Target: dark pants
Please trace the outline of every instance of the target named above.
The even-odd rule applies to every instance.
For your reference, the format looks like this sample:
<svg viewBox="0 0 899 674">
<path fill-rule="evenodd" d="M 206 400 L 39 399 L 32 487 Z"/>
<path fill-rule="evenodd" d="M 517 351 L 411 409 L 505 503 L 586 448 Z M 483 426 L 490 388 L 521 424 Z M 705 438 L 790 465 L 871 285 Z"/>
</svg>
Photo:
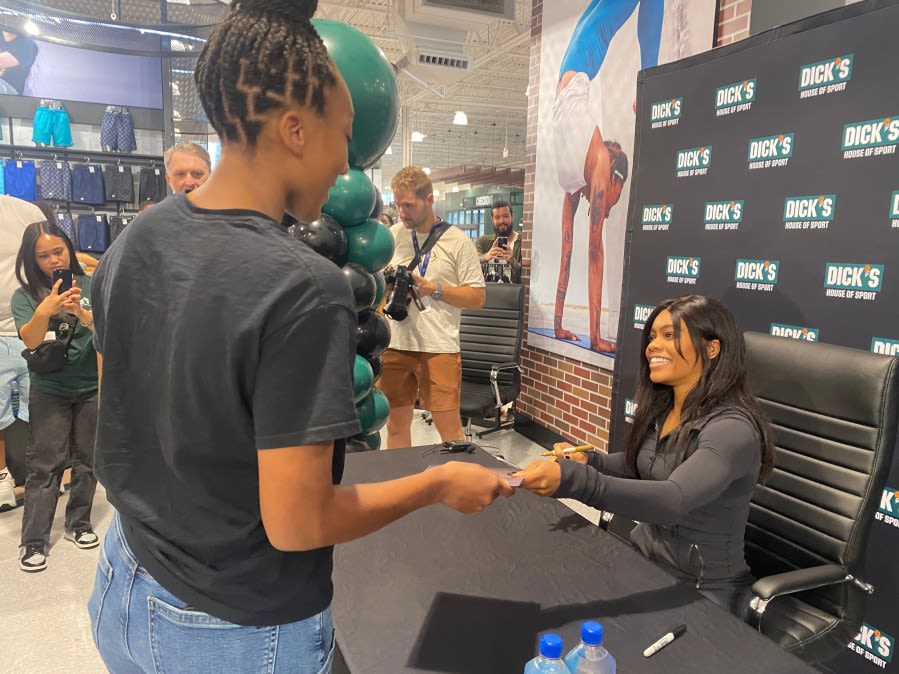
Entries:
<svg viewBox="0 0 899 674">
<path fill-rule="evenodd" d="M 67 460 L 71 457 L 72 473 L 71 484 L 65 519 L 65 530 L 72 532 L 91 528 L 91 510 L 97 482 L 93 470 L 93 462 L 97 417 L 97 392 L 64 397 L 39 391 L 32 386 L 29 399 L 31 441 L 26 453 L 27 476 L 26 480 L 21 545 L 42 544 L 46 549 L 59 495 L 59 488 Z"/>
</svg>

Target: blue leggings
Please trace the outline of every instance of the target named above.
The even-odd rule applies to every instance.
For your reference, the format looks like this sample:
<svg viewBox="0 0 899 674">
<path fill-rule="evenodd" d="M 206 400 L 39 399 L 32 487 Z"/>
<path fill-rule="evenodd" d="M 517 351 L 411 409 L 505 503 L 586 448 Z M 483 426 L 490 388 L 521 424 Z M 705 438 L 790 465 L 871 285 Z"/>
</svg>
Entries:
<svg viewBox="0 0 899 674">
<path fill-rule="evenodd" d="M 561 64 L 560 76 L 567 71 L 585 72 L 592 81 L 597 74 L 603 63 L 612 39 L 631 15 L 639 2 L 639 9 L 637 30 L 641 56 L 641 69 L 658 65 L 659 48 L 664 11 L 664 0 L 593 0 L 578 21 Z"/>
</svg>

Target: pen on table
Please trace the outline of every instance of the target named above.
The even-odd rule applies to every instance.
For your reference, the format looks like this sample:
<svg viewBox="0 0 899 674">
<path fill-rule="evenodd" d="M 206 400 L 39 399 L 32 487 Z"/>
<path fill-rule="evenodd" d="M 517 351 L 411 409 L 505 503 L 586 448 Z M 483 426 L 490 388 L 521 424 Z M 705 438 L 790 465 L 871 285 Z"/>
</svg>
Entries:
<svg viewBox="0 0 899 674">
<path fill-rule="evenodd" d="M 656 653 L 682 635 L 686 632 L 686 626 L 682 624 L 676 627 L 671 631 L 663 636 L 654 643 L 644 650 L 643 654 L 647 659 Z"/>
<path fill-rule="evenodd" d="M 588 444 L 584 444 L 562 450 L 564 454 L 576 453 L 577 452 L 594 452 L 595 450 L 592 446 Z M 555 451 L 546 451 L 541 453 L 541 456 L 553 456 Z"/>
</svg>

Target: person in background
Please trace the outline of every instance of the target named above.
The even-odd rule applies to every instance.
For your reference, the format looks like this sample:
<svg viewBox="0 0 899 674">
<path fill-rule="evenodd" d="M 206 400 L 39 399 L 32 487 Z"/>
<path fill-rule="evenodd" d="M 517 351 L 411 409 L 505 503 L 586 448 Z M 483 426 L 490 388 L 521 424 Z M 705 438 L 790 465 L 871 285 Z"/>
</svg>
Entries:
<svg viewBox="0 0 899 674">
<path fill-rule="evenodd" d="M 151 200 L 149 200 L 142 203 L 139 208 L 138 212 L 139 214 L 143 213 L 149 209 L 157 203 Z"/>
<path fill-rule="evenodd" d="M 0 94 L 22 95 L 30 72 L 38 53 L 38 47 L 30 37 L 4 28 L 0 34 Z"/>
<path fill-rule="evenodd" d="M 190 192 L 204 184 L 211 174 L 211 159 L 206 149 L 196 143 L 188 142 L 180 142 L 167 149 L 163 156 L 165 168 L 165 179 L 173 193 Z"/>
<path fill-rule="evenodd" d="M 630 532 L 631 541 L 641 552 L 682 581 L 690 583 L 715 602 L 744 619 L 747 614 L 752 577 L 744 557 L 744 534 L 754 485 L 767 477 L 773 464 L 772 430 L 747 384 L 744 337 L 730 311 L 719 300 L 693 295 L 665 301 L 654 309 L 644 325 L 635 417 L 625 453 L 564 453 L 564 445 L 557 447 L 553 461 L 537 461 L 514 475 L 522 478 L 522 487 L 540 495 L 573 498 L 594 507 L 641 522 Z"/>
<path fill-rule="evenodd" d="M 178 193 L 136 218 L 103 256 L 93 281 L 102 381 L 95 470 L 116 513 L 105 537 L 88 606 L 96 644 L 108 670 L 115 672 L 330 672 L 334 644 L 331 614 L 333 546 L 368 534 L 421 507 L 441 503 L 464 513 L 482 510 L 498 496 L 513 493 L 507 482 L 484 467 L 458 461 L 389 482 L 342 486 L 345 439 L 360 432 L 352 381 L 357 318 L 349 286 L 339 268 L 281 228 L 284 212 L 305 223 L 317 219 L 338 176 L 348 171 L 348 147 L 354 115 L 350 93 L 310 21 L 318 3 L 313 0 L 241 0 L 213 30 L 196 64 L 195 79 L 203 109 L 222 142 L 222 157 L 208 182 L 188 194 Z"/>
<path fill-rule="evenodd" d="M 5 195 L 0 197 L 0 512 L 16 507 L 15 481 L 7 466 L 5 435 L 5 430 L 13 424 L 16 418 L 13 412 L 13 384 L 18 386 L 18 418 L 26 423 L 29 419 L 28 402 L 30 381 L 26 363 L 21 353 L 26 347 L 19 338 L 11 310 L 12 296 L 19 287 L 15 272 L 15 260 L 22 237 L 27 226 L 43 219 L 41 211 L 30 203 Z"/>
<path fill-rule="evenodd" d="M 521 283 L 521 238 L 515 229 L 511 204 L 503 200 L 497 200 L 492 207 L 492 221 L 494 230 L 494 234 L 486 234 L 478 238 L 475 243 L 476 248 L 485 269 L 485 279 L 491 281 Z"/>
<path fill-rule="evenodd" d="M 407 447 L 411 445 L 411 425 L 416 399 L 431 413 L 435 426 L 444 442 L 464 439 L 460 416 L 461 362 L 459 332 L 462 308 L 482 308 L 486 297 L 484 279 L 475 247 L 469 238 L 457 227 L 447 225 L 447 229 L 430 252 L 423 256 L 417 268 L 411 271 L 416 291 L 422 301 L 424 311 L 410 301 L 407 318 L 400 321 L 391 320 L 391 342 L 382 357 L 383 368 L 379 386 L 390 402 L 387 448 Z M 391 266 L 407 265 L 426 241 L 433 228 L 444 223 L 433 212 L 434 195 L 431 181 L 421 168 L 412 166 L 400 170 L 391 181 L 394 198 L 401 222 L 390 228 L 396 245 Z"/>
<path fill-rule="evenodd" d="M 93 342 L 93 319 L 90 307 L 91 281 L 77 261 L 72 243 L 56 223 L 41 221 L 30 225 L 25 229 L 16 259 L 16 275 L 21 287 L 14 293 L 11 306 L 19 336 L 27 349 L 35 350 L 49 334 L 73 328 L 74 334 L 68 349 L 66 362 L 62 369 L 51 373 L 31 373 L 29 404 L 31 440 L 26 456 L 26 476 L 20 559 L 20 568 L 27 572 L 43 571 L 47 565 L 50 532 L 57 504 L 61 479 L 68 459 L 72 462 L 71 487 L 65 515 L 64 537 L 83 550 L 100 544 L 90 521 L 96 482 L 92 468 L 97 417 L 97 362 Z M 52 283 L 53 270 L 69 269 L 75 278 L 70 289 L 60 292 L 61 278 Z"/>
</svg>

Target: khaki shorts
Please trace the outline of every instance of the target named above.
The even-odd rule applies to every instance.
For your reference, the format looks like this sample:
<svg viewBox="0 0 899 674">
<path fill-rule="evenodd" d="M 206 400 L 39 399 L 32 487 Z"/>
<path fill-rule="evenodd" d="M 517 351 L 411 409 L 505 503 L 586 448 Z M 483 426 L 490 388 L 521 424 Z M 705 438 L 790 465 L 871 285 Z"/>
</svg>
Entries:
<svg viewBox="0 0 899 674">
<path fill-rule="evenodd" d="M 377 385 L 387 397 L 391 407 L 413 406 L 418 398 L 421 408 L 434 412 L 445 412 L 458 410 L 460 406 L 461 368 L 461 355 L 457 353 L 430 353 L 387 349 L 382 356 L 382 373 Z"/>
</svg>

